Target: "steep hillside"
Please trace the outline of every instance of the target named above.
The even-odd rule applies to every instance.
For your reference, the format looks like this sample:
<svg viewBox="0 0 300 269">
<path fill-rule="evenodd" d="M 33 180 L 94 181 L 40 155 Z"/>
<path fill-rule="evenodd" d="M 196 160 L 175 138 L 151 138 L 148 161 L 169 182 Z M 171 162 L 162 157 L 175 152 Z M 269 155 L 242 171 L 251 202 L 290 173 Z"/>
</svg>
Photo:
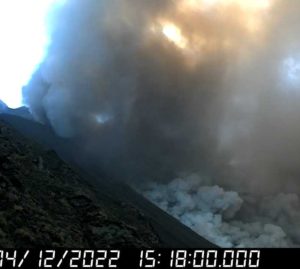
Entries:
<svg viewBox="0 0 300 269">
<path fill-rule="evenodd" d="M 160 242 L 147 221 L 137 210 L 127 205 L 110 202 L 96 198 L 94 188 L 85 182 L 51 151 L 45 151 L 21 137 L 0 121 L 0 245 L 5 247 L 44 246 L 95 247 L 104 247 L 129 246 L 142 247 L 159 246 Z M 123 214 L 131 217 L 135 221 L 130 223 L 124 221 L 118 213 L 117 207 L 122 207 Z"/>
<path fill-rule="evenodd" d="M 158 208 L 138 194 L 125 184 L 119 181 L 105 179 L 95 172 L 89 174 L 83 167 L 78 167 L 72 157 L 72 141 L 61 139 L 57 137 L 46 127 L 29 120 L 15 116 L 1 114 L 0 120 L 0 247 L 43 246 L 92 247 L 210 247 L 214 246 Z M 23 135 L 13 129 L 19 129 Z M 42 146 L 31 140 L 32 139 L 39 142 Z M 23 137 L 24 133 L 27 138 Z"/>
</svg>

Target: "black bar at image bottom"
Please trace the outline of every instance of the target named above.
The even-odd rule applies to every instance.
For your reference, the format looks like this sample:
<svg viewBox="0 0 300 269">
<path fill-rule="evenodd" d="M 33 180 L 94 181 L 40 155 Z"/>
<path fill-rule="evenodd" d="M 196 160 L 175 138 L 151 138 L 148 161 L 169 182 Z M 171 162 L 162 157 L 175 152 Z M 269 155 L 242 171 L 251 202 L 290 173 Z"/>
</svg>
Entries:
<svg viewBox="0 0 300 269">
<path fill-rule="evenodd" d="M 56 249 L 0 249 L 0 268 L 29 268 L 31 269 L 46 268 L 120 268 L 124 269 L 128 268 L 132 269 L 139 268 L 170 269 L 174 269 L 181 268 L 185 269 L 200 268 L 274 268 L 275 263 L 277 268 L 285 268 L 287 264 L 291 263 L 297 265 L 300 253 L 300 249 L 200 249 L 66 249 L 58 248 Z"/>
</svg>

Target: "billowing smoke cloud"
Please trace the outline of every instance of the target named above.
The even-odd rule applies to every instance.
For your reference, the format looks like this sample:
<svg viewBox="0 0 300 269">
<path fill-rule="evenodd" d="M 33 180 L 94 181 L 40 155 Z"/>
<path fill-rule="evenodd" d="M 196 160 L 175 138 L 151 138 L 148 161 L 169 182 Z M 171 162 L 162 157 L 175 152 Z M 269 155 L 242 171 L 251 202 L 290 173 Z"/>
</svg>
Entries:
<svg viewBox="0 0 300 269">
<path fill-rule="evenodd" d="M 147 198 L 178 219 L 183 223 L 207 239 L 222 247 L 278 247 L 299 246 L 299 233 L 298 228 L 300 224 L 300 216 L 299 197 L 295 194 L 279 194 L 262 198 L 258 196 L 253 196 L 241 198 L 237 192 L 227 191 L 216 185 L 212 186 L 208 180 L 204 180 L 196 175 L 192 175 L 185 178 L 179 178 L 174 180 L 167 184 L 151 183 L 143 187 L 142 191 Z"/>
<path fill-rule="evenodd" d="M 103 172 L 110 176 L 138 182 L 159 181 L 146 193 L 154 201 L 197 231 L 208 230 L 209 238 L 225 246 L 234 245 L 296 245 L 300 239 L 294 229 L 297 222 L 293 216 L 299 207 L 300 143 L 298 138 L 300 134 L 300 82 L 299 1 L 259 0 L 206 1 L 198 0 L 70 0 L 55 14 L 56 22 L 51 29 L 52 44 L 49 49 L 47 58 L 24 91 L 24 100 L 37 120 L 51 125 L 60 136 L 75 137 L 78 141 L 78 158 L 92 169 Z M 174 178 L 193 173 L 209 178 L 209 184 L 205 185 L 200 179 L 192 182 L 183 180 L 167 183 Z M 249 220 L 242 212 L 249 212 Z M 179 190 L 173 195 L 169 194 L 175 189 Z"/>
</svg>

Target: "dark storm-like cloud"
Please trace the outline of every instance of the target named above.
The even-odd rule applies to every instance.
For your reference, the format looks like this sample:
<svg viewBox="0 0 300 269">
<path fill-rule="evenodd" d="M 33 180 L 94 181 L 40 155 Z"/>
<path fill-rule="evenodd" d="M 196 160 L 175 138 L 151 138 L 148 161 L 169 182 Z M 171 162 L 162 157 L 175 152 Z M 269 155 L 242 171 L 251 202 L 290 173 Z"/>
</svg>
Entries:
<svg viewBox="0 0 300 269">
<path fill-rule="evenodd" d="M 83 136 L 84 142 L 102 158 L 111 158 L 112 166 L 121 165 L 126 169 L 141 170 L 146 169 L 145 175 L 158 169 L 170 174 L 177 165 L 179 170 L 185 166 L 193 169 L 206 160 L 214 146 L 216 122 L 218 111 L 217 106 L 224 70 L 225 54 L 212 55 L 203 59 L 204 63 L 189 70 L 185 63 L 185 57 L 180 50 L 160 35 L 155 35 L 151 38 L 146 38 L 150 24 L 163 14 L 174 8 L 173 1 L 70 1 L 57 17 L 57 22 L 52 34 L 52 42 L 47 59 L 24 92 L 25 99 L 35 116 L 42 121 L 49 121 L 58 133 L 63 136 Z M 108 150 L 112 156 L 101 156 L 108 144 L 112 146 Z M 101 124 L 96 119 L 102 117 L 111 119 Z M 119 145 L 114 149 L 115 144 Z"/>
</svg>

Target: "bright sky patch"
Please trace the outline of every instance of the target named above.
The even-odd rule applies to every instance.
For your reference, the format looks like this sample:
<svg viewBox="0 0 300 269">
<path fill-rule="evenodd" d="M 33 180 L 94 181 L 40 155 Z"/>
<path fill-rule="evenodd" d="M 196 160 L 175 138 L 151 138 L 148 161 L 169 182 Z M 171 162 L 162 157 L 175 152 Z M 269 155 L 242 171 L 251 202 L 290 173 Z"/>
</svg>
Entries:
<svg viewBox="0 0 300 269">
<path fill-rule="evenodd" d="M 54 5 L 61 4 L 67 0 L 1 0 L 0 3 L 0 99 L 13 109 L 22 106 L 22 87 L 28 83 L 33 73 L 46 55 L 50 40 L 47 29 L 47 17 Z"/>
</svg>

